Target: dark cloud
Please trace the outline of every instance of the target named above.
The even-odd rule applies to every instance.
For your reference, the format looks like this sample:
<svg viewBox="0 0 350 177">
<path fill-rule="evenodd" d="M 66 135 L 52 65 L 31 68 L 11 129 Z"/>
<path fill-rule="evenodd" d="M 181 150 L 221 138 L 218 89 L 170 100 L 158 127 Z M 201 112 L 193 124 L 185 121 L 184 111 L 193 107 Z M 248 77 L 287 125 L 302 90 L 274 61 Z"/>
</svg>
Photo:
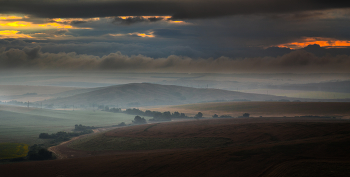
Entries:
<svg viewBox="0 0 350 177">
<path fill-rule="evenodd" d="M 253 58 L 233 59 L 226 57 L 220 57 L 216 59 L 196 59 L 172 55 L 165 58 L 160 58 L 156 59 L 140 55 L 127 56 L 123 55 L 119 52 L 114 53 L 101 57 L 90 55 L 79 55 L 75 53 L 42 53 L 39 46 L 34 48 L 26 48 L 22 50 L 16 49 L 4 50 L 3 47 L 0 51 L 0 67 L 3 69 L 20 69 L 73 70 L 106 70 L 136 72 L 191 72 L 220 73 L 255 72 L 300 73 L 349 73 L 350 69 L 350 56 L 346 55 L 339 55 L 334 57 L 329 55 L 318 57 L 310 53 L 303 50 L 294 51 L 279 57 L 262 57 Z"/>
<path fill-rule="evenodd" d="M 40 57 L 40 53 L 39 53 L 41 49 L 41 47 L 39 46 L 37 46 L 33 48 L 29 48 L 25 47 L 23 50 L 27 56 L 28 58 L 28 59 L 32 60 L 36 58 Z"/>
<path fill-rule="evenodd" d="M 148 0 L 128 1 L 124 0 L 106 1 L 77 1 L 69 2 L 65 1 L 61 2 L 57 1 L 16 1 L 0 0 L 0 13 L 21 13 L 34 15 L 39 17 L 52 18 L 85 17 L 127 16 L 157 16 L 168 15 L 173 16 L 174 19 L 195 18 L 203 18 L 224 16 L 244 14 L 271 13 L 288 13 L 315 10 L 319 10 L 339 8 L 346 8 L 350 7 L 350 1 L 330 0 L 296 0 L 292 1 L 270 0 L 184 0 L 178 0 L 160 1 Z"/>
<path fill-rule="evenodd" d="M 119 18 L 121 17 L 116 17 L 113 22 L 115 23 L 116 22 L 120 22 L 120 24 L 127 25 L 133 24 L 136 23 L 148 21 L 148 19 L 142 17 L 142 16 L 139 16 L 135 17 L 129 17 L 125 19 Z"/>
<path fill-rule="evenodd" d="M 180 38 L 192 36 L 197 36 L 194 34 L 187 34 L 181 30 L 177 29 L 154 29 L 153 31 L 155 36 L 167 38 Z"/>
<path fill-rule="evenodd" d="M 146 22 L 156 22 L 164 19 L 160 17 L 156 18 L 158 17 L 145 18 L 141 16 L 137 16 L 135 17 L 129 17 L 124 19 L 119 17 L 115 17 L 113 21 L 113 23 L 119 23 L 123 25 L 130 25 L 135 23 Z"/>
<path fill-rule="evenodd" d="M 163 20 L 165 18 L 157 17 L 152 17 L 147 19 L 151 22 L 155 22 Z"/>
</svg>

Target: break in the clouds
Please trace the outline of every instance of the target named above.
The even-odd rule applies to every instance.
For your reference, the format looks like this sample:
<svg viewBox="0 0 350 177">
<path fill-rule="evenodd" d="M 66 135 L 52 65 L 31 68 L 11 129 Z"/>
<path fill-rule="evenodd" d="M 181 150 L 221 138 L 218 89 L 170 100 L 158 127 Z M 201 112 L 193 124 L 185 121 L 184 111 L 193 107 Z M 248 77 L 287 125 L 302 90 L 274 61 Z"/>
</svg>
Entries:
<svg viewBox="0 0 350 177">
<path fill-rule="evenodd" d="M 294 51 L 279 57 L 263 57 L 235 59 L 225 57 L 202 59 L 196 59 L 174 55 L 164 58 L 153 58 L 140 55 L 126 56 L 119 52 L 109 54 L 101 57 L 90 55 L 79 55 L 75 53 L 42 53 L 40 46 L 33 48 L 15 49 L 5 50 L 3 47 L 0 51 L 0 67 L 3 69 L 23 69 L 27 70 L 33 69 L 56 70 L 107 70 L 125 72 L 182 72 L 193 73 L 197 72 L 214 73 L 265 72 L 269 73 L 284 72 L 313 73 L 348 73 L 350 70 L 350 57 L 347 55 L 339 55 L 335 57 L 329 56 L 317 57 L 311 53 L 301 50 Z"/>
<path fill-rule="evenodd" d="M 84 17 L 88 18 L 95 17 L 122 16 L 172 16 L 176 19 L 195 18 L 203 18 L 224 16 L 246 14 L 269 13 L 288 13 L 315 10 L 319 10 L 350 7 L 350 3 L 346 1 L 334 0 L 295 0 L 291 1 L 271 0 L 130 0 L 114 0 L 94 1 L 90 0 L 72 1 L 60 1 L 28 0 L 24 1 L 18 0 L 0 0 L 0 13 L 17 13 L 28 14 L 39 17 L 50 18 L 79 18 Z"/>
</svg>

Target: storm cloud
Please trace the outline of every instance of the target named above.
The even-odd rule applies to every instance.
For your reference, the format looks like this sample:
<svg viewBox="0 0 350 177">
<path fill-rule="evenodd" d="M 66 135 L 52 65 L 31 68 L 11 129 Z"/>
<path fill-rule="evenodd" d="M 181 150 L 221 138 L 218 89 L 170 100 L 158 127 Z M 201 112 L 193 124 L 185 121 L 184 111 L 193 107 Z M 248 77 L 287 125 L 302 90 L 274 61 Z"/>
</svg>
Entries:
<svg viewBox="0 0 350 177">
<path fill-rule="evenodd" d="M 130 25 L 135 23 L 148 22 L 156 22 L 164 19 L 160 17 L 156 18 L 158 17 L 155 17 L 145 18 L 141 16 L 138 16 L 134 17 L 129 17 L 124 19 L 119 17 L 116 17 L 113 21 L 114 23 L 118 23 L 118 22 L 123 25 Z"/>
<path fill-rule="evenodd" d="M 292 72 L 301 73 L 349 73 L 350 69 L 350 56 L 346 55 L 331 56 L 327 55 L 322 57 L 318 57 L 311 53 L 301 50 L 294 51 L 279 57 L 262 57 L 234 59 L 225 57 L 202 59 L 197 59 L 173 55 L 163 58 L 154 58 L 138 55 L 126 56 L 119 52 L 113 53 L 100 57 L 92 55 L 79 55 L 75 53 L 44 53 L 40 51 L 40 46 L 33 48 L 15 49 L 5 50 L 5 48 L 0 48 L 0 68 L 5 69 L 31 69 L 64 70 L 104 70 L 132 72 L 178 72 L 193 73 L 197 72 L 216 73 L 237 73 L 244 72 L 249 73 L 256 72 L 279 73 Z"/>
<path fill-rule="evenodd" d="M 292 1 L 270 0 L 200 0 L 171 0 L 167 1 L 143 0 L 130 1 L 122 0 L 92 1 L 47 1 L 37 0 L 21 1 L 13 0 L 15 1 L 0 0 L 0 13 L 17 13 L 28 14 L 39 17 L 50 18 L 65 18 L 88 17 L 126 16 L 171 16 L 175 19 L 204 18 L 246 14 L 259 14 L 266 13 L 270 14 L 287 13 L 291 13 L 315 10 L 321 10 L 339 8 L 346 8 L 350 7 L 350 2 L 337 0 L 296 0 Z"/>
</svg>

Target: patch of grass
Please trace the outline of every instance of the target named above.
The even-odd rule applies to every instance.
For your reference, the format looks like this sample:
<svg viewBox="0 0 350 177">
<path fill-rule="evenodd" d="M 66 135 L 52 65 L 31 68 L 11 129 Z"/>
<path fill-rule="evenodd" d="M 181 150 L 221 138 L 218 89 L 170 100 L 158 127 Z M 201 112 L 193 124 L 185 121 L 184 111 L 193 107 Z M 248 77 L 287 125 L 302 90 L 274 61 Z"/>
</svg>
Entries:
<svg viewBox="0 0 350 177">
<path fill-rule="evenodd" d="M 7 159 L 12 159 L 19 158 L 27 156 L 28 151 L 28 146 L 27 144 L 19 143 L 0 143 L 0 160 Z"/>
<path fill-rule="evenodd" d="M 164 149 L 187 148 L 208 148 L 215 147 L 226 146 L 232 143 L 232 140 L 227 138 L 207 137 L 180 138 L 150 138 L 128 137 L 108 137 L 101 134 L 99 135 L 85 138 L 77 140 L 73 142 L 68 146 L 71 148 L 80 150 L 91 151 L 117 150 L 145 150 Z"/>
<path fill-rule="evenodd" d="M 71 131 L 74 127 L 75 124 L 83 124 L 87 126 L 93 126 L 97 127 L 102 126 L 109 126 L 116 125 L 122 122 L 129 123 L 133 120 L 134 116 L 121 113 L 112 113 L 103 111 L 83 110 L 68 111 L 60 110 L 54 110 L 31 108 L 0 105 L 0 142 L 25 143 L 30 145 L 37 144 L 42 144 L 46 142 L 46 140 L 40 140 L 38 137 L 40 133 L 55 133 L 59 131 Z"/>
</svg>

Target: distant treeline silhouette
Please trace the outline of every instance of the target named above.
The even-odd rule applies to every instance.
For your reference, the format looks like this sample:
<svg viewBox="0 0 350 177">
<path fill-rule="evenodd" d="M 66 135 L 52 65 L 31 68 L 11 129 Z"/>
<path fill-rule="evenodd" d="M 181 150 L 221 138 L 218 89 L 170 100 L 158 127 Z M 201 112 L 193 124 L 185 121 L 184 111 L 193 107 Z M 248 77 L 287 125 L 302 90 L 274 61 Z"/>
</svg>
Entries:
<svg viewBox="0 0 350 177">
<path fill-rule="evenodd" d="M 162 112 L 148 110 L 144 111 L 134 108 L 130 109 L 132 108 L 127 109 L 124 111 L 121 110 L 121 108 L 113 108 L 109 109 L 106 105 L 105 110 L 105 111 L 117 113 L 124 113 L 133 115 L 144 116 L 152 117 L 154 118 L 149 120 L 152 121 L 157 121 L 166 120 L 170 120 L 173 118 L 189 118 L 184 113 L 180 113 L 176 111 L 172 113 L 168 111 L 162 113 Z"/>
<path fill-rule="evenodd" d="M 40 133 L 39 136 L 40 139 L 52 139 L 51 144 L 56 144 L 61 142 L 70 140 L 73 136 L 74 137 L 86 134 L 93 133 L 93 129 L 97 128 L 98 127 L 90 126 L 84 126 L 80 124 L 76 124 L 75 127 L 74 132 L 70 132 L 58 131 L 60 132 L 50 134 L 46 133 Z"/>
</svg>

